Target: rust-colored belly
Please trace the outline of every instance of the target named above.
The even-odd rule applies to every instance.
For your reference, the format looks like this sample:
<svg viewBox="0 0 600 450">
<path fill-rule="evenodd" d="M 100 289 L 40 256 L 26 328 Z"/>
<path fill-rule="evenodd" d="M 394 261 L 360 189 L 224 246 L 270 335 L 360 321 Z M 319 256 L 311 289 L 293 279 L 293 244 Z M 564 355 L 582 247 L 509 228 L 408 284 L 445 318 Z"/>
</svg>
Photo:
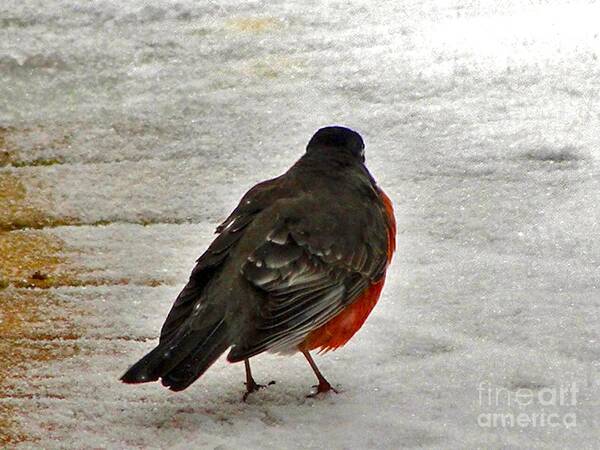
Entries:
<svg viewBox="0 0 600 450">
<path fill-rule="evenodd" d="M 339 314 L 320 327 L 311 332 L 299 347 L 303 351 L 319 348 L 323 351 L 333 350 L 347 343 L 350 339 L 361 327 L 376 304 L 384 284 L 385 277 L 378 282 L 370 287 L 356 300 Z"/>
</svg>

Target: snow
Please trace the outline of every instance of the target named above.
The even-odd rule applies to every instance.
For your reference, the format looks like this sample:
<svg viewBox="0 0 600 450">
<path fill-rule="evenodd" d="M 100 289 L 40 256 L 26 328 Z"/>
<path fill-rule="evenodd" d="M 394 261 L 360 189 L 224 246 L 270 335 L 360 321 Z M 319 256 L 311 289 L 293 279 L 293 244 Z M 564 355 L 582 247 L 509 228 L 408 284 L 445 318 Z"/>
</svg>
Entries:
<svg viewBox="0 0 600 450">
<path fill-rule="evenodd" d="M 14 445 L 23 448 L 597 448 L 600 437 L 600 212 L 599 3 L 582 2 L 411 1 L 287 2 L 99 1 L 82 3 L 26 0 L 0 4 L 0 122 L 22 162 L 57 161 L 61 164 L 0 168 L 25 183 L 30 200 L 59 226 L 41 231 L 64 241 L 67 261 L 80 269 L 83 286 L 62 286 L 36 295 L 58 299 L 55 306 L 78 333 L 72 340 L 39 340 L 44 345 L 78 349 L 72 356 L 46 361 L 32 361 L 24 377 L 11 380 L 14 392 L 0 401 L 15 410 L 15 418 L 30 439 Z M 187 391 L 176 395 L 156 385 L 124 386 L 117 381 L 124 370 L 154 344 L 167 310 L 217 226 L 252 184 L 280 174 L 298 158 L 315 129 L 333 122 L 350 126 L 365 137 L 368 167 L 395 204 L 398 223 L 398 248 L 380 302 L 362 330 L 344 349 L 315 358 L 324 373 L 342 392 L 319 400 L 305 398 L 315 380 L 304 358 L 263 355 L 251 360 L 257 382 L 278 381 L 242 403 L 243 367 L 220 361 Z M 509 413 L 574 415 L 577 425 L 482 426 L 482 413 Z M 515 404 L 516 393 L 546 393 L 576 386 L 576 402 Z M 512 398 L 489 406 L 481 386 Z M 54 324 L 39 324 L 41 335 Z"/>
</svg>

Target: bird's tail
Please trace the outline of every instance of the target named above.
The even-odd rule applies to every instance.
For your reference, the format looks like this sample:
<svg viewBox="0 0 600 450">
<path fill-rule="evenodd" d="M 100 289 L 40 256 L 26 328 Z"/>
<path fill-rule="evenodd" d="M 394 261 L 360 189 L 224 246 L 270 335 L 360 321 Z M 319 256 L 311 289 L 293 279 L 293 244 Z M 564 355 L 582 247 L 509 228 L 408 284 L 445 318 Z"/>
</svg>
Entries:
<svg viewBox="0 0 600 450">
<path fill-rule="evenodd" d="M 120 379 L 126 383 L 142 383 L 156 381 L 160 378 L 163 385 L 174 391 L 180 391 L 186 388 L 197 379 L 231 346 L 231 342 L 228 331 L 223 318 L 212 326 L 197 330 L 187 327 L 176 334 L 169 340 L 161 343 L 128 370 Z"/>
</svg>

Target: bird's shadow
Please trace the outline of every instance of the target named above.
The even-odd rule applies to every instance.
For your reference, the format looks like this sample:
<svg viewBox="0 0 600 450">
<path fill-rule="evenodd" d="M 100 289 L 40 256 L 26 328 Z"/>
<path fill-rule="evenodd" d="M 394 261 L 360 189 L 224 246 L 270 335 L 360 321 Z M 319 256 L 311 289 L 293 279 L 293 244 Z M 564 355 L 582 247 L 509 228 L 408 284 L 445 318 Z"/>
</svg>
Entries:
<svg viewBox="0 0 600 450">
<path fill-rule="evenodd" d="M 165 390 L 161 397 L 153 396 L 151 400 L 142 398 L 134 407 L 121 412 L 127 416 L 126 420 L 135 427 L 156 429 L 180 429 L 193 431 L 204 430 L 213 430 L 219 426 L 227 428 L 259 420 L 268 426 L 275 426 L 286 422 L 286 415 L 290 414 L 295 415 L 309 409 L 314 412 L 315 407 L 327 407 L 339 401 L 339 394 L 329 393 L 313 398 L 306 398 L 311 390 L 288 386 L 278 383 L 250 394 L 243 402 L 244 385 L 240 383 L 230 383 L 213 388 L 207 385 L 181 393 L 175 393 Z"/>
</svg>

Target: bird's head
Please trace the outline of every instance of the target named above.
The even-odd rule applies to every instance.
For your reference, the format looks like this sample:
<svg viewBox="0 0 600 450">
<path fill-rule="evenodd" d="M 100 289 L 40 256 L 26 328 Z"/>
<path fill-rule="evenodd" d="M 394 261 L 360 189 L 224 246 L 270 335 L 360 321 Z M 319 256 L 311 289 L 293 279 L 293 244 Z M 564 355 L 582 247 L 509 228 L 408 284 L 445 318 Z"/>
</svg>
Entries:
<svg viewBox="0 0 600 450">
<path fill-rule="evenodd" d="M 348 128 L 340 126 L 332 126 L 319 129 L 310 140 L 306 149 L 307 153 L 323 153 L 324 155 L 332 156 L 331 153 L 334 152 L 341 154 L 346 154 L 357 159 L 361 162 L 365 162 L 364 151 L 365 146 L 361 136 L 356 132 Z"/>
</svg>

